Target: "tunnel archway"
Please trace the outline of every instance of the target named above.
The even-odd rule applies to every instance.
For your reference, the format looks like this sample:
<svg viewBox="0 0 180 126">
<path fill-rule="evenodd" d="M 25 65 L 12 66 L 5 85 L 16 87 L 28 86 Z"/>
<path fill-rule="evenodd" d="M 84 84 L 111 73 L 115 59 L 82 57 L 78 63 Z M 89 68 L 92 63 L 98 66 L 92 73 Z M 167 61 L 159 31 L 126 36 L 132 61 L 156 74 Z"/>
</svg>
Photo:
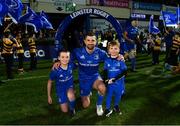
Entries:
<svg viewBox="0 0 180 126">
<path fill-rule="evenodd" d="M 56 33 L 55 38 L 55 58 L 57 58 L 57 55 L 59 51 L 63 48 L 62 39 L 65 31 L 73 20 L 81 16 L 86 15 L 95 15 L 101 17 L 105 19 L 112 24 L 112 25 L 117 33 L 117 35 L 119 42 L 121 42 L 122 36 L 122 30 L 121 25 L 117 19 L 110 14 L 106 12 L 103 10 L 95 8 L 85 8 L 78 10 L 72 13 L 63 20 L 59 26 Z"/>
</svg>

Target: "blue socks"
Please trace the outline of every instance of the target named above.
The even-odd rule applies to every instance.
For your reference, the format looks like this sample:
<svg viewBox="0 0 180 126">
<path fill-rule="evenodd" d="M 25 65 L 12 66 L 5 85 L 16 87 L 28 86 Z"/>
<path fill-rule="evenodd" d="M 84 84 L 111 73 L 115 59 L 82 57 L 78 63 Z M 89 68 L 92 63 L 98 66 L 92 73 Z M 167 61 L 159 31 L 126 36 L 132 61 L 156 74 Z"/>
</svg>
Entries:
<svg viewBox="0 0 180 126">
<path fill-rule="evenodd" d="M 75 100 L 71 101 L 69 101 L 69 104 L 70 110 L 74 110 L 75 108 Z"/>
<path fill-rule="evenodd" d="M 117 105 L 118 107 L 121 100 L 121 95 L 117 96 L 119 95 L 117 95 L 114 100 L 114 106 L 116 106 Z"/>
<path fill-rule="evenodd" d="M 98 93 L 97 96 L 98 94 L 97 105 L 102 105 L 104 96 L 103 96 Z"/>
</svg>

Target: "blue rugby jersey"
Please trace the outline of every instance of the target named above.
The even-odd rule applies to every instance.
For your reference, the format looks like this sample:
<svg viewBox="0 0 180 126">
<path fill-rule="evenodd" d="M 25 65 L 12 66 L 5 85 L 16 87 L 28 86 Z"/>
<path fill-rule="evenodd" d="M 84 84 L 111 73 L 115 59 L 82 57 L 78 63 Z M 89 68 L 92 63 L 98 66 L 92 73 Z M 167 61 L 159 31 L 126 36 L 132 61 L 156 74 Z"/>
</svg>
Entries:
<svg viewBox="0 0 180 126">
<path fill-rule="evenodd" d="M 108 79 L 114 78 L 118 76 L 120 74 L 126 70 L 127 70 L 127 67 L 124 61 L 120 61 L 115 58 L 110 58 L 110 57 L 106 59 L 104 65 L 104 70 L 107 70 L 108 74 Z M 122 79 L 118 80 L 115 82 L 119 81 L 118 82 L 122 80 Z"/>
<path fill-rule="evenodd" d="M 135 41 L 139 33 L 138 32 L 138 28 L 136 27 L 131 26 L 127 28 L 125 32 L 127 32 L 127 37 L 130 39 Z M 126 42 L 126 45 L 128 50 L 135 49 L 135 42 L 133 43 Z"/>
<path fill-rule="evenodd" d="M 99 63 L 103 61 L 107 58 L 107 55 L 105 51 L 100 49 L 96 47 L 95 48 L 94 52 L 91 54 L 90 54 L 86 51 L 85 47 L 81 47 L 83 48 L 78 48 L 74 50 L 73 51 L 73 58 L 74 58 L 78 61 L 79 75 L 79 76 L 82 80 L 82 78 L 86 78 L 91 77 L 95 75 L 99 75 L 98 70 L 99 72 Z"/>
<path fill-rule="evenodd" d="M 74 67 L 75 69 L 75 64 L 71 63 L 69 63 L 67 69 L 68 70 L 65 70 L 60 67 L 57 69 L 51 71 L 50 76 L 49 75 L 50 80 L 55 80 L 56 86 L 56 91 L 58 95 L 62 90 L 63 92 L 64 88 L 69 86 L 69 87 L 73 85 L 73 74 L 72 74 Z"/>
</svg>

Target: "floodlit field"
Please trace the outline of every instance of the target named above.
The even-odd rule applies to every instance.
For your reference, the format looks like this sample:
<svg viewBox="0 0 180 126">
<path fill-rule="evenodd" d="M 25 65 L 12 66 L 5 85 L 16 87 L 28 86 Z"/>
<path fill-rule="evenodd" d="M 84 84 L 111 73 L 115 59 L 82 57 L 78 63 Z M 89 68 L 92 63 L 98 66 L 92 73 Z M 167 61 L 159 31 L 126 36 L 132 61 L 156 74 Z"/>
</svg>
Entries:
<svg viewBox="0 0 180 126">
<path fill-rule="evenodd" d="M 151 57 L 144 54 L 138 57 L 137 63 L 137 67 L 138 73 L 133 73 L 129 72 L 126 81 L 126 94 L 122 98 L 120 105 L 123 115 L 118 115 L 114 113 L 108 118 L 104 116 L 100 117 L 97 116 L 95 107 L 96 103 L 96 92 L 94 91 L 91 97 L 91 106 L 87 109 L 82 109 L 80 100 L 78 88 L 77 69 L 74 73 L 75 77 L 76 93 L 77 98 L 76 105 L 76 115 L 73 117 L 61 113 L 58 106 L 55 93 L 53 89 L 53 105 L 48 107 L 47 100 L 46 86 L 47 84 L 48 76 L 52 63 L 51 61 L 38 61 L 38 69 L 35 71 L 27 71 L 23 74 L 19 74 L 15 73 L 15 79 L 6 81 L 6 82 L 0 85 L 0 124 L 77 124 L 100 124 L 104 125 L 113 124 L 145 124 L 180 124 L 180 75 L 172 75 L 167 72 L 163 73 L 162 60 L 165 55 L 161 55 L 161 64 L 153 66 L 151 64 Z M 0 64 L 0 79 L 5 81 L 5 68 L 4 64 Z M 24 67 L 27 69 L 29 65 L 27 62 Z M 129 62 L 127 62 L 127 63 L 129 67 Z M 102 70 L 102 64 L 101 67 Z"/>
</svg>

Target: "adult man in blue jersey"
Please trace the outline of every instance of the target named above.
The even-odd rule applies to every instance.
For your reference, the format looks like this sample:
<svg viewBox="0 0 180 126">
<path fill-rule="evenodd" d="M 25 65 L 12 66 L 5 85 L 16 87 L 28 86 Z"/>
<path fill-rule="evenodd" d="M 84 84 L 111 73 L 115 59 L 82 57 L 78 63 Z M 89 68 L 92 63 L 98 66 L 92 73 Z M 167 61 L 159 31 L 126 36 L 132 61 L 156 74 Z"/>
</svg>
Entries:
<svg viewBox="0 0 180 126">
<path fill-rule="evenodd" d="M 83 107 L 85 108 L 89 107 L 90 103 L 90 96 L 92 89 L 93 88 L 98 91 L 97 96 L 98 96 L 96 106 L 97 110 L 97 114 L 98 116 L 102 116 L 103 114 L 102 101 L 103 103 L 103 96 L 105 95 L 106 89 L 105 85 L 102 80 L 98 71 L 99 67 L 99 63 L 104 61 L 107 57 L 107 53 L 104 51 L 96 47 L 96 37 L 94 33 L 90 32 L 91 33 L 88 33 L 84 39 L 85 47 L 79 48 L 74 49 L 72 55 L 72 59 L 78 61 L 79 73 L 79 80 L 80 94 L 82 102 Z M 123 58 L 123 56 L 119 55 L 118 60 L 122 60 Z M 53 66 L 58 66 L 58 63 Z"/>
<path fill-rule="evenodd" d="M 78 61 L 79 73 L 79 80 L 80 94 L 82 102 L 83 107 L 85 108 L 89 107 L 90 103 L 90 96 L 92 89 L 93 88 L 98 91 L 97 96 L 98 96 L 96 106 L 97 110 L 97 114 L 98 116 L 102 116 L 103 114 L 102 101 L 103 103 L 103 96 L 105 95 L 106 89 L 105 85 L 102 80 L 98 71 L 99 67 L 99 63 L 104 61 L 107 57 L 107 56 L 106 52 L 96 47 L 96 38 L 95 34 L 91 33 L 88 33 L 84 39 L 85 47 L 79 48 L 74 49 L 72 57 L 73 60 L 77 60 Z M 121 55 L 117 58 L 120 60 L 124 58 Z M 57 63 L 53 65 L 55 66 L 53 67 L 58 67 L 58 63 Z"/>
<path fill-rule="evenodd" d="M 135 70 L 136 64 L 136 43 L 140 43 L 139 35 L 138 34 L 138 30 L 137 25 L 138 27 L 138 21 L 134 19 L 132 19 L 130 27 L 129 25 L 125 31 L 124 36 L 126 42 L 126 46 L 128 55 L 131 62 L 131 71 L 133 72 L 137 71 Z"/>
<path fill-rule="evenodd" d="M 84 108 L 87 108 L 90 104 L 90 95 L 92 88 L 96 89 L 98 91 L 97 96 L 98 94 L 97 105 L 97 115 L 100 116 L 103 114 L 102 104 L 103 100 L 103 97 L 105 93 L 106 89 L 105 85 L 102 80 L 98 71 L 100 62 L 104 61 L 107 56 L 106 52 L 96 47 L 96 36 L 92 33 L 88 33 L 84 40 L 85 46 L 85 47 L 75 49 L 73 52 L 73 58 L 75 58 L 78 62 L 79 71 L 80 95 L 82 100 L 82 104 Z"/>
</svg>

